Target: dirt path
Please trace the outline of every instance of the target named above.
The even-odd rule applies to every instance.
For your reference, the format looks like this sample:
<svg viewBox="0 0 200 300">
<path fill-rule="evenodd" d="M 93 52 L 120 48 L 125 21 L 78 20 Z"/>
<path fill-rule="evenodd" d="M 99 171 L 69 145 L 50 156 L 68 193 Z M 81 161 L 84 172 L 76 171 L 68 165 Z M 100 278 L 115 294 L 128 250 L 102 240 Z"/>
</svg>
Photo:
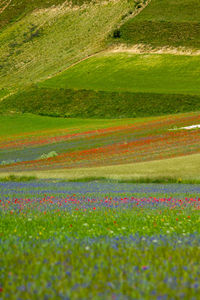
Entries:
<svg viewBox="0 0 200 300">
<path fill-rule="evenodd" d="M 192 56 L 196 56 L 200 55 L 200 50 L 196 50 L 191 48 L 179 47 L 178 48 L 166 46 L 164 47 L 153 48 L 149 45 L 140 44 L 136 44 L 130 47 L 129 47 L 125 44 L 122 44 L 115 46 L 107 50 L 107 52 L 114 53 L 124 53 L 143 54 L 168 54 L 179 55 Z"/>
<path fill-rule="evenodd" d="M 0 10 L 0 14 L 2 14 L 7 7 L 11 4 L 12 0 L 10 0 L 7 2 L 6 0 L 0 3 L 1 7 Z"/>
</svg>

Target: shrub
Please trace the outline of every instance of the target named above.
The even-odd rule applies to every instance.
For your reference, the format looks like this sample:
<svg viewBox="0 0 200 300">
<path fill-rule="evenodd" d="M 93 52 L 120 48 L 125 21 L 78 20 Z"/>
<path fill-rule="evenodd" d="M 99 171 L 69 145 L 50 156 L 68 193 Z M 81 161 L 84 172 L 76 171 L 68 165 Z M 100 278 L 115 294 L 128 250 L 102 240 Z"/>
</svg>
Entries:
<svg viewBox="0 0 200 300">
<path fill-rule="evenodd" d="M 121 37 L 121 33 L 119 29 L 115 29 L 117 30 L 114 30 L 113 35 L 114 38 L 120 38 Z"/>
<path fill-rule="evenodd" d="M 58 154 L 54 151 L 52 151 L 47 154 L 43 153 L 39 158 L 40 159 L 46 159 L 56 157 Z"/>
</svg>

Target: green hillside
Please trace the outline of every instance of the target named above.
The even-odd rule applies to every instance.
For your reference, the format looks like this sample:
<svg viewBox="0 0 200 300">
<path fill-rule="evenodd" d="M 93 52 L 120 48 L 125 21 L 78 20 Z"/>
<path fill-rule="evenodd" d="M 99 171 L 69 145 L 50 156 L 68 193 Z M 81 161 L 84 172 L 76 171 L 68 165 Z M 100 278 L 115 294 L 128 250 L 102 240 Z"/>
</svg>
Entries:
<svg viewBox="0 0 200 300">
<path fill-rule="evenodd" d="M 30 1 L 24 0 L 19 1 L 17 0 L 8 0 L 6 1 L 2 0 L 0 3 L 0 28 L 5 27 L 3 26 L 9 25 L 10 22 L 14 22 L 18 20 L 24 16 L 26 14 L 34 10 L 34 9 L 45 8 L 54 5 L 62 4 L 64 0 L 28 0 Z M 84 0 L 82 1 L 78 1 L 74 0 L 71 2 L 84 2 Z M 85 0 L 86 3 L 87 0 Z"/>
<path fill-rule="evenodd" d="M 188 47 L 198 49 L 200 48 L 200 0 L 152 0 L 150 3 L 136 18 L 130 19 L 120 28 L 120 33 L 121 37 L 119 41 L 124 43 L 133 44 L 147 44 L 156 47 L 172 46 L 175 47 Z"/>
<path fill-rule="evenodd" d="M 23 92 L 8 98 L 1 103 L 0 109 L 36 113 L 44 115 L 75 117 L 101 117 L 108 118 L 146 116 L 167 114 L 181 112 L 197 111 L 200 110 L 200 78 L 197 73 L 200 67 L 200 61 L 198 56 L 187 56 L 151 54 L 104 53 L 88 59 L 68 69 L 64 72 L 48 80 L 42 82 Z"/>
<path fill-rule="evenodd" d="M 147 54 L 141 55 L 122 53 L 109 53 L 96 56 L 82 62 L 70 68 L 66 71 L 59 75 L 39 84 L 40 87 L 53 88 L 81 89 L 98 90 L 113 92 L 117 91 L 122 92 L 172 94 L 181 94 L 200 95 L 200 77 L 198 76 L 200 67 L 200 60 L 198 56 L 158 55 L 160 54 Z"/>
<path fill-rule="evenodd" d="M 0 90 L 7 87 L 8 93 L 10 93 L 47 77 L 61 71 L 73 63 L 105 48 L 105 41 L 110 33 L 127 13 L 130 9 L 135 10 L 135 0 L 105 1 L 100 0 L 94 1 L 72 1 L 67 2 L 63 5 L 52 6 L 52 4 L 58 4 L 65 1 L 23 1 L 13 1 L 5 10 L 1 15 L 2 20 L 7 20 L 8 26 L 3 26 L 0 35 Z"/>
<path fill-rule="evenodd" d="M 94 1 L 86 0 L 60 1 L 30 1 L 13 1 L 0 15 L 6 21 L 1 30 L 0 35 L 1 42 L 0 47 L 1 60 L 0 65 L 0 98 L 4 100 L 0 102 L 0 112 L 9 111 L 34 113 L 42 115 L 54 116 L 94 118 L 113 118 L 138 117 L 196 111 L 200 111 L 200 82 L 199 75 L 200 62 L 199 55 L 180 55 L 148 53 L 138 54 L 119 49 L 117 53 L 108 47 L 117 43 L 127 43 L 131 45 L 139 43 L 155 46 L 188 46 L 196 48 L 200 34 L 196 31 L 198 37 L 194 36 L 193 27 L 198 28 L 200 11 L 200 0 L 196 1 L 171 0 L 163 1 L 153 0 L 149 2 L 145 0 L 137 1 L 133 0 L 107 1 L 98 0 Z M 116 29 L 120 26 L 120 37 L 108 38 L 116 34 Z M 144 4 L 148 4 L 144 9 Z"/>
</svg>

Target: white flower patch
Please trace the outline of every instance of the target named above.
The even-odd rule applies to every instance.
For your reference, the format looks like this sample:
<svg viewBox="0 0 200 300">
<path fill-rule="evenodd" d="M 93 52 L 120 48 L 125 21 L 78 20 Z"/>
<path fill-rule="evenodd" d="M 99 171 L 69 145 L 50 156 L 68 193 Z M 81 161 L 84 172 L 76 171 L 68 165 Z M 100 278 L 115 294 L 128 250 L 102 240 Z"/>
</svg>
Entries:
<svg viewBox="0 0 200 300">
<path fill-rule="evenodd" d="M 173 128 L 168 130 L 183 130 L 181 129 L 185 130 L 200 129 L 200 124 L 196 124 L 198 125 L 193 125 L 179 128 Z"/>
</svg>

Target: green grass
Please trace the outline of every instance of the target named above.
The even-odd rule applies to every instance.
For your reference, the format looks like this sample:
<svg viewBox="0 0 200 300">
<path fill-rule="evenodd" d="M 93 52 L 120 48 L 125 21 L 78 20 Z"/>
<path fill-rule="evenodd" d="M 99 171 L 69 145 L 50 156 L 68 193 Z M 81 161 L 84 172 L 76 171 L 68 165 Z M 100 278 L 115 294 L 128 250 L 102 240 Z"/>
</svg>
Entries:
<svg viewBox="0 0 200 300">
<path fill-rule="evenodd" d="M 66 1 L 62 0 L 22 0 L 20 1 L 16 0 L 12 0 L 10 4 L 7 7 L 0 15 L 0 28 L 2 28 L 5 26 L 17 21 L 29 13 L 36 9 L 48 8 L 49 7 L 62 4 Z M 67 2 L 71 2 L 74 5 L 81 5 L 85 3 L 91 2 L 91 0 L 74 0 L 70 1 Z M 5 1 L 1 0 L 2 4 L 0 2 L 0 9 L 1 9 L 6 6 L 5 2 Z M 10 0 L 6 1 L 7 4 Z"/>
<path fill-rule="evenodd" d="M 43 115 L 71 117 L 101 118 L 138 117 L 196 111 L 200 111 L 200 78 L 198 74 L 200 66 L 200 60 L 198 56 L 183 56 L 164 54 L 149 54 L 105 53 L 93 57 L 81 62 L 58 75 L 42 82 L 26 90 L 13 95 L 4 100 L 0 105 L 0 110 L 11 110 L 25 112 L 35 113 Z"/>
<path fill-rule="evenodd" d="M 39 116 L 31 114 L 7 114 L 3 115 L 0 115 L 0 138 L 6 138 L 15 136 L 19 136 L 24 134 L 33 135 L 43 135 L 52 133 L 56 133 L 56 131 L 61 131 L 71 133 L 93 130 L 103 128 L 119 126 L 143 122 L 143 118 L 131 119 L 93 119 L 89 119 L 75 118 L 75 119 L 44 117 L 46 116 Z M 152 116 L 151 118 L 147 118 L 147 121 L 154 119 Z"/>
<path fill-rule="evenodd" d="M 94 182 L 92 181 L 98 182 L 119 183 L 139 184 L 188 184 L 200 184 L 200 179 L 198 180 L 186 179 L 171 177 L 163 177 L 159 176 L 161 177 L 139 177 L 139 178 L 116 180 L 111 178 L 109 179 L 105 177 L 85 177 L 74 179 L 68 180 L 65 182 Z M 22 178 L 22 182 L 26 177 L 28 182 L 29 177 L 24 176 L 24 177 L 18 177 L 14 175 L 9 175 L 11 176 L 0 179 L 0 181 L 11 181 L 12 178 L 16 178 L 19 182 L 21 178 Z M 64 182 L 66 181 L 61 181 Z"/>
<path fill-rule="evenodd" d="M 0 104 L 0 111 L 4 112 L 9 111 L 38 114 L 43 116 L 47 116 L 73 118 L 100 118 L 104 119 L 109 118 L 129 118 L 153 116 L 157 116 L 167 114 L 181 113 L 195 111 L 200 111 L 200 95 L 169 94 L 149 93 L 112 92 L 104 91 L 63 89 L 57 88 L 42 88 L 35 86 L 25 91 L 9 97 Z"/>
<path fill-rule="evenodd" d="M 183 56 L 173 55 L 145 54 L 141 55 L 137 54 L 117 53 L 108 53 L 106 54 L 98 55 L 76 65 L 67 70 L 61 74 L 39 84 L 40 87 L 74 89 L 85 89 L 99 91 L 144 93 L 200 95 L 200 79 L 198 75 L 200 64 L 200 60 L 198 56 Z"/>
<path fill-rule="evenodd" d="M 200 184 L 200 178 L 199 180 L 191 179 L 186 179 L 171 177 L 145 177 L 129 179 L 122 179 L 116 180 L 111 178 L 109 179 L 105 177 L 81 177 L 83 178 L 72 179 L 66 180 L 58 179 L 58 182 L 77 182 L 86 183 L 91 182 L 112 183 L 116 184 L 117 183 L 140 184 L 191 184 Z M 0 177 L 0 182 L 24 182 L 35 181 L 39 179 L 35 176 L 22 176 L 15 175 L 11 175 L 4 177 Z"/>
<path fill-rule="evenodd" d="M 0 181 L 3 182 L 25 182 L 34 181 L 38 178 L 34 176 L 23 176 L 9 175 L 9 176 L 2 178 L 0 178 Z"/>
<path fill-rule="evenodd" d="M 70 7 L 66 4 L 63 9 L 56 7 L 38 11 L 34 11 L 24 15 L 17 21 L 12 23 L 4 28 L 0 33 L 0 54 L 1 58 L 0 65 L 0 74 L 1 76 L 0 87 L 6 87 L 12 91 L 41 80 L 61 71 L 73 63 L 105 48 L 105 40 L 124 14 L 132 7 L 134 7 L 134 1 L 121 0 L 123 1 L 97 1 L 96 3 L 87 1 L 87 5 L 74 9 Z M 32 7 L 44 7 L 48 4 L 41 5 L 41 1 L 36 1 L 36 5 L 31 1 Z"/>
<path fill-rule="evenodd" d="M 181 46 L 184 47 L 188 47 L 198 49 L 200 48 L 200 24 L 199 20 L 200 16 L 200 0 L 170 0 L 166 1 L 152 0 L 150 3 L 136 18 L 128 20 L 120 29 L 121 37 L 118 41 L 130 44 L 147 44 L 156 47 L 170 46 L 177 47 Z"/>
</svg>

